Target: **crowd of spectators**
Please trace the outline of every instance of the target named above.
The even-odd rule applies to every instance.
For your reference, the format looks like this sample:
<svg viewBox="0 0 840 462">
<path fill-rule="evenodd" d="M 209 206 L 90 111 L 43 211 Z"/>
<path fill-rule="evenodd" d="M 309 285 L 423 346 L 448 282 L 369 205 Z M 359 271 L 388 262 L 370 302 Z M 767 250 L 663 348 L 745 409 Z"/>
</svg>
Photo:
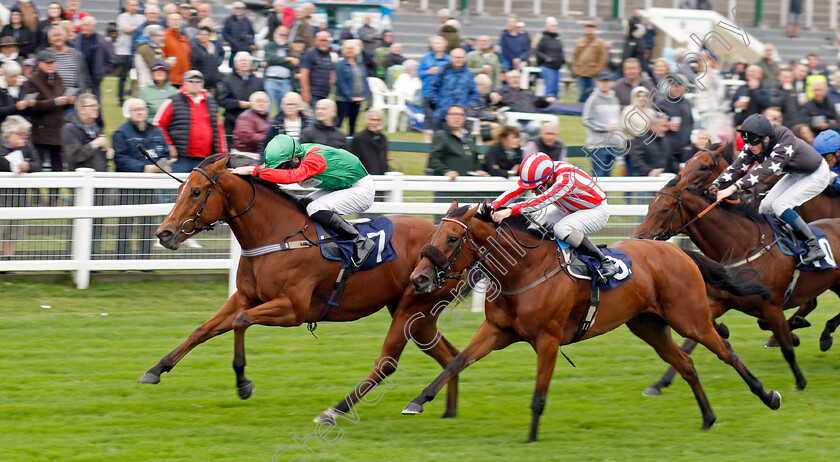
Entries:
<svg viewBox="0 0 840 462">
<path fill-rule="evenodd" d="M 566 49 L 556 18 L 546 17 L 543 30 L 532 38 L 518 17 L 509 17 L 497 39 L 484 34 L 472 41 L 447 9 L 439 10 L 439 32 L 428 40 L 429 51 L 417 59 L 406 59 L 392 31 L 380 29 L 370 15 L 344 23 L 335 40 L 324 24 L 313 25 L 314 4 L 304 3 L 292 8 L 277 0 L 268 11 L 265 40 L 260 41 L 245 5 L 237 0 L 221 26 L 213 22 L 211 5 L 200 0 L 177 4 L 158 4 L 156 0 L 128 0 L 111 18 L 97 18 L 84 12 L 79 0 L 50 3 L 41 14 L 30 0 L 20 0 L 11 7 L 10 22 L 0 30 L 0 122 L 4 128 L 0 151 L 24 147 L 22 156 L 0 157 L 0 171 L 56 171 L 85 167 L 100 171 L 154 172 L 158 169 L 126 145 L 140 144 L 163 160 L 162 167 L 173 172 L 188 172 L 210 154 L 230 149 L 257 157 L 277 133 L 349 150 L 360 157 L 370 174 L 388 171 L 388 141 L 381 129 L 386 116 L 377 110 L 367 110 L 363 128 L 357 132 L 358 117 L 371 101 L 368 77 L 379 77 L 423 116 L 424 141 L 431 142 L 427 173 L 455 178 L 464 175 L 514 176 L 522 157 L 542 151 L 555 160 L 568 159 L 567 147 L 558 138 L 558 125 L 527 116 L 536 113 L 563 113 L 560 88 L 564 77 L 574 76 L 586 134 L 585 148 L 596 176 L 612 175 L 618 152 L 626 153 L 622 174 L 642 176 L 676 171 L 702 136 L 713 142 L 734 140 L 736 127 L 752 113 L 767 113 L 773 122 L 788 126 L 806 141 L 825 129 L 840 129 L 840 71 L 829 72 L 813 52 L 801 61 L 782 63 L 773 44 L 766 44 L 763 56 L 751 64 L 740 59 L 728 70 L 718 69 L 711 49 L 670 48 L 653 57 L 654 27 L 637 11 L 627 22 L 624 43 L 614 45 L 599 38 L 595 22 L 582 22 L 583 36 Z M 126 121 L 114 133 L 109 150 L 101 114 L 103 78 L 114 73 L 118 78 L 116 96 Z M 681 76 L 677 66 L 690 50 L 704 58 L 704 72 Z M 522 75 L 527 67 L 537 67 L 545 90 L 538 96 Z M 493 143 L 485 155 L 478 153 L 474 134 L 486 130 Z M 113 34 L 97 33 L 97 22 L 115 22 Z M 526 114 L 525 118 L 502 123 L 504 110 Z M 743 80 L 743 84 L 729 92 L 722 79 Z M 24 130 L 28 134 L 22 145 L 18 137 Z M 55 202 L 54 192 L 41 201 Z"/>
</svg>

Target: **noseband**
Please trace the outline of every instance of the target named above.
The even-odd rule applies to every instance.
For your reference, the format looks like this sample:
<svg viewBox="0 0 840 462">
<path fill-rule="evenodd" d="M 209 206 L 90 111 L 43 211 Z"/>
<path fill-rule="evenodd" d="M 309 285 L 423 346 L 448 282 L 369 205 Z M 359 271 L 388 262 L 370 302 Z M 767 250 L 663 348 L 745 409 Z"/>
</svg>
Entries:
<svg viewBox="0 0 840 462">
<path fill-rule="evenodd" d="M 442 218 L 440 222 L 447 222 L 454 223 L 462 227 L 465 232 L 461 237 L 456 249 L 448 260 L 441 250 L 431 245 L 425 245 L 421 251 L 421 258 L 428 258 L 433 268 L 434 272 L 433 282 L 438 289 L 443 286 L 448 279 L 458 280 L 470 268 L 468 267 L 456 274 L 449 274 L 452 270 L 459 256 L 461 256 L 463 248 L 466 243 L 470 228 L 469 224 L 465 224 L 457 220 L 450 218 Z M 439 226 L 431 241 L 434 242 L 441 228 Z"/>
<path fill-rule="evenodd" d="M 221 173 L 217 173 L 212 177 L 204 170 L 200 167 L 196 167 L 192 169 L 202 174 L 210 183 L 210 187 L 208 188 L 202 203 L 195 216 L 184 221 L 181 226 L 181 232 L 189 236 L 201 231 L 212 231 L 217 226 L 221 224 L 228 223 L 234 219 L 248 212 L 255 204 L 257 195 L 256 186 L 253 181 L 250 182 L 253 189 L 253 199 L 246 209 L 241 212 L 226 218 L 222 218 L 214 222 L 204 226 L 197 226 L 197 220 L 200 218 L 208 200 L 211 192 L 215 190 L 218 194 L 223 194 L 214 188 L 217 183 Z M 231 204 L 230 195 L 225 194 L 229 204 Z"/>
</svg>

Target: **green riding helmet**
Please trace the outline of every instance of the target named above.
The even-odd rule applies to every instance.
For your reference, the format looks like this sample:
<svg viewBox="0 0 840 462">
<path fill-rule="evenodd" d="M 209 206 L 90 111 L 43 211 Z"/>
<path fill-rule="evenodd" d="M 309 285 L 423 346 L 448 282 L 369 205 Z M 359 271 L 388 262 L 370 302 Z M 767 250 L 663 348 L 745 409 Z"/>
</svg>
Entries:
<svg viewBox="0 0 840 462">
<path fill-rule="evenodd" d="M 277 134 L 267 145 L 264 152 L 264 156 L 265 160 L 264 165 L 269 168 L 276 168 L 283 163 L 291 160 L 296 157 L 303 158 L 306 153 L 299 141 L 285 134 Z"/>
</svg>

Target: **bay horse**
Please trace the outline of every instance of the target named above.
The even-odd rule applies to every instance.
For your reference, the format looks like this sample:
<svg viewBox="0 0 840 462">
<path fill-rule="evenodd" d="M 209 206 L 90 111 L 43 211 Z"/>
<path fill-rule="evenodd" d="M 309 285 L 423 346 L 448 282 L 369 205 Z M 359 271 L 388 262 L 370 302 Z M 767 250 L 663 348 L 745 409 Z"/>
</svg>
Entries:
<svg viewBox="0 0 840 462">
<path fill-rule="evenodd" d="M 814 303 L 816 297 L 828 289 L 840 294 L 840 270 L 801 271 L 792 293 L 787 294 L 795 269 L 794 257 L 785 255 L 774 242 L 773 232 L 764 218 L 751 205 L 722 203 L 710 208 L 714 201 L 708 197 L 708 186 L 725 168 L 722 147 L 715 151 L 700 151 L 687 161 L 682 172 L 662 188 L 650 203 L 647 215 L 634 233 L 633 238 L 654 239 L 668 239 L 683 231 L 704 254 L 718 262 L 731 263 L 753 269 L 772 295 L 770 302 L 754 297 L 734 297 L 729 294 L 710 289 L 713 320 L 733 308 L 765 321 L 779 343 L 784 357 L 792 368 L 798 390 L 804 389 L 807 383 L 795 359 L 793 338 L 789 324 L 784 317 L 783 309 Z M 812 223 L 827 233 L 831 248 L 840 249 L 840 219 L 823 219 Z M 661 388 L 669 385 L 674 373 L 670 370 L 661 380 L 645 390 L 645 394 L 660 394 Z M 689 352 L 693 346 L 693 340 L 687 339 L 683 348 Z"/>
<path fill-rule="evenodd" d="M 157 384 L 163 372 L 168 372 L 194 347 L 207 340 L 230 330 L 234 331 L 234 368 L 239 397 L 246 400 L 254 390 L 253 383 L 243 374 L 246 365 L 244 336 L 246 329 L 253 324 L 288 327 L 319 321 L 342 322 L 353 321 L 373 314 L 386 306 L 393 318 L 378 359 L 368 378 L 335 407 L 328 410 L 318 418 L 330 417 L 333 411 L 348 412 L 354 403 L 397 368 L 400 355 L 409 339 L 425 342 L 423 350 L 444 367 L 458 354 L 458 350 L 439 333 L 432 306 L 446 298 L 440 294 L 422 294 L 415 291 L 409 280 L 410 273 L 419 262 L 419 253 L 436 226 L 415 216 L 392 216 L 394 230 L 391 242 L 397 258 L 351 276 L 339 304 L 322 320 L 324 305 L 330 296 L 342 263 L 322 258 L 318 246 L 277 252 L 249 258 L 244 256 L 240 259 L 236 277 L 236 290 L 215 315 L 192 332 L 187 339 L 142 376 L 139 382 Z M 218 154 L 208 158 L 193 170 L 179 189 L 176 203 L 157 230 L 156 235 L 164 247 L 177 251 L 180 244 L 200 230 L 210 229 L 221 221 L 227 222 L 243 249 L 252 249 L 277 243 L 318 239 L 313 224 L 300 201 L 274 184 L 248 176 L 239 176 L 228 172 L 230 157 Z M 456 416 L 458 379 L 454 376 L 449 384 L 445 417 Z"/>
<path fill-rule="evenodd" d="M 418 291 L 434 293 L 443 277 L 474 269 L 477 264 L 492 282 L 499 285 L 498 297 L 488 297 L 485 309 L 486 318 L 466 348 L 403 410 L 403 414 L 420 414 L 426 402 L 433 400 L 444 385 L 466 367 L 490 353 L 520 341 L 528 342 L 537 353 L 537 379 L 532 405 L 532 419 L 528 442 L 536 441 L 539 419 L 544 410 L 548 390 L 560 346 L 572 343 L 584 318 L 592 320 L 587 314 L 591 291 L 590 281 L 577 281 L 559 272 L 563 265 L 558 256 L 558 246 L 547 239 L 529 234 L 517 221 L 522 216 L 514 216 L 497 225 L 492 220 L 490 206 L 458 207 L 455 201 L 440 224 L 429 246 L 424 247 L 422 259 L 411 275 L 411 280 Z M 647 240 L 629 240 L 610 246 L 623 250 L 632 260 L 632 278 L 615 288 L 601 292 L 599 309 L 591 326 L 580 339 L 585 340 L 608 332 L 624 324 L 636 335 L 652 346 L 660 357 L 677 368 L 691 387 L 702 412 L 702 429 L 709 429 L 716 420 L 690 357 L 681 351 L 671 337 L 670 328 L 705 345 L 722 360 L 736 369 L 752 391 L 771 409 L 779 409 L 781 396 L 775 391 L 765 391 L 760 381 L 754 377 L 712 325 L 704 281 L 741 295 L 767 295 L 763 286 L 741 279 L 718 264 L 695 252 L 688 254 L 674 244 Z M 522 256 L 512 264 L 499 263 L 512 261 L 505 256 Z"/>
</svg>

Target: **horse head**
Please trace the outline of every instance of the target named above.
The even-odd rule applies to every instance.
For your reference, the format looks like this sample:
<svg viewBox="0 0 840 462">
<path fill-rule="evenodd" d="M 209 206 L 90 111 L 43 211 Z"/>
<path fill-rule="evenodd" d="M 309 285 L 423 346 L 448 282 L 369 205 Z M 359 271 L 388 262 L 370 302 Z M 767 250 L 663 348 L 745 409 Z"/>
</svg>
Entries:
<svg viewBox="0 0 840 462">
<path fill-rule="evenodd" d="M 447 279 L 458 279 L 467 268 L 470 260 L 466 258 L 464 251 L 470 228 L 470 221 L 477 212 L 478 207 L 458 207 L 458 203 L 455 199 L 448 210 L 447 214 L 441 221 L 429 244 L 425 245 L 421 250 L 421 260 L 410 276 L 411 281 L 418 292 L 429 293 L 442 286 Z M 453 272 L 457 274 L 449 274 Z"/>
<path fill-rule="evenodd" d="M 698 190 L 705 190 L 723 171 L 729 164 L 725 157 L 728 145 L 720 145 L 698 151 L 692 158 L 687 161 L 680 173 L 659 190 L 649 205 L 647 214 L 633 235 L 634 238 L 651 239 L 667 239 L 679 233 L 687 225 L 689 218 L 683 207 L 683 196 L 687 189 Z"/>
<path fill-rule="evenodd" d="M 179 188 L 175 205 L 155 232 L 160 244 L 171 250 L 177 250 L 182 242 L 200 231 L 211 230 L 220 223 L 230 220 L 249 210 L 253 204 L 239 213 L 233 215 L 230 203 L 232 192 L 225 189 L 233 187 L 227 183 L 234 181 L 246 187 L 248 182 L 228 172 L 227 168 L 232 158 L 223 154 L 217 154 L 207 158 L 193 170 Z"/>
</svg>

